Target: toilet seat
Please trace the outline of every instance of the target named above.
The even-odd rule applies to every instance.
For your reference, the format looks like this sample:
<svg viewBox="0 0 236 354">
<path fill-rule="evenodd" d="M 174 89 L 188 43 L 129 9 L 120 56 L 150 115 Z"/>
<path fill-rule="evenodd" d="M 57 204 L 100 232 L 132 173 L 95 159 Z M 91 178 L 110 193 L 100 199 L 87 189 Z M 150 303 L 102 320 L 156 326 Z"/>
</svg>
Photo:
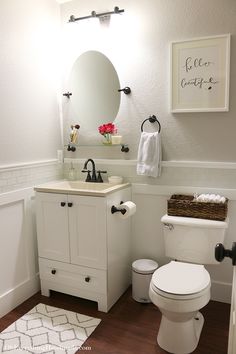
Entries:
<svg viewBox="0 0 236 354">
<path fill-rule="evenodd" d="M 168 298 L 177 299 L 181 300 L 195 298 L 201 296 L 209 290 L 211 283 L 209 274 L 202 264 L 200 265 L 180 262 L 172 261 L 171 262 L 161 267 L 155 271 L 152 277 L 151 284 L 153 290 L 158 294 Z"/>
</svg>

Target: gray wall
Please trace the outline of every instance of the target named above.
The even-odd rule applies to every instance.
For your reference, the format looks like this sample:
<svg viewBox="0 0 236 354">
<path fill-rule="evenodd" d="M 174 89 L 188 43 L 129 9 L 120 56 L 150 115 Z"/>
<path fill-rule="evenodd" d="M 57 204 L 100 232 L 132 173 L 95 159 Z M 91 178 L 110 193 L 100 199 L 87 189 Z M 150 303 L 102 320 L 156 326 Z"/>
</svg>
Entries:
<svg viewBox="0 0 236 354">
<path fill-rule="evenodd" d="M 75 0 L 62 5 L 62 18 L 64 38 L 63 50 L 64 54 L 64 80 L 73 62 L 81 53 L 87 50 L 98 50 L 107 55 L 116 68 L 122 85 L 129 85 L 132 89 L 132 96 L 122 96 L 120 110 L 115 121 L 120 132 L 132 148 L 128 158 L 136 158 L 140 132 L 140 126 L 143 120 L 151 114 L 156 114 L 162 123 L 163 160 L 222 161 L 236 161 L 236 141 L 235 137 L 236 123 L 236 103 L 234 99 L 234 93 L 236 89 L 236 70 L 234 64 L 235 60 L 236 4 L 234 0 L 152 0 L 142 1 L 132 0 L 126 1 L 97 0 L 83 1 Z M 216 112 L 210 113 L 185 113 L 171 114 L 169 108 L 170 86 L 170 59 L 169 54 L 170 42 L 187 39 L 208 36 L 212 36 L 231 32 L 230 111 L 225 113 Z M 125 13 L 110 24 L 101 24 L 95 28 L 93 22 L 83 21 L 72 25 L 66 23 L 70 15 L 81 16 L 89 15 L 92 10 L 102 12 L 113 9 L 115 5 L 125 9 Z M 98 153 L 100 158 L 110 155 L 120 158 L 119 154 L 115 151 L 109 152 L 104 149 Z M 70 123 L 70 118 L 64 115 L 66 140 Z M 76 120 L 80 117 L 72 117 Z"/>
<path fill-rule="evenodd" d="M 57 98 L 57 93 L 60 81 L 60 70 L 58 57 L 59 25 L 59 6 L 55 0 L 0 0 L 0 43 L 1 47 L 0 66 L 0 101 L 0 168 L 6 165 L 18 164 L 29 162 L 56 158 L 56 150 L 61 148 L 61 139 L 59 113 Z"/>
</svg>

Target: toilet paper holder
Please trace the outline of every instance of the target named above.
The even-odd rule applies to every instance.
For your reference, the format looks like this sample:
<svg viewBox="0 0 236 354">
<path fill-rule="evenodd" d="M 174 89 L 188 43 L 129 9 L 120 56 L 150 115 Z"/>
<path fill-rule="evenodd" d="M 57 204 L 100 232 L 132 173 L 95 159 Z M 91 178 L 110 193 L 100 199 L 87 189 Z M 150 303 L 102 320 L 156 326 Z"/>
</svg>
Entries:
<svg viewBox="0 0 236 354">
<path fill-rule="evenodd" d="M 126 209 L 118 209 L 116 206 L 112 205 L 111 210 L 112 215 L 113 214 L 117 212 L 120 212 L 124 215 L 126 213 Z M 121 200 L 120 205 L 123 204 L 123 200 L 122 202 Z"/>
</svg>

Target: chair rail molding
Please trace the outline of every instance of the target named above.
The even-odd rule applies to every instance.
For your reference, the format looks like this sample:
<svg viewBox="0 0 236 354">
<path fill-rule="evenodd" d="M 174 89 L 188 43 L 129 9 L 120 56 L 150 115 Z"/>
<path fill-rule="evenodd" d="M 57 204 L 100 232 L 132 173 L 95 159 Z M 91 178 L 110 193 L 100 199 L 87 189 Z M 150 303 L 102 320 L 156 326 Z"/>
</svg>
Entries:
<svg viewBox="0 0 236 354">
<path fill-rule="evenodd" d="M 11 171 L 24 168 L 28 168 L 41 166 L 45 166 L 54 164 L 58 164 L 58 159 L 50 159 L 48 160 L 41 160 L 37 161 L 25 162 L 13 164 L 0 165 L 0 172 Z"/>
<path fill-rule="evenodd" d="M 178 161 L 172 160 L 168 160 L 170 161 L 162 161 L 162 166 L 166 168 L 174 167 L 179 168 L 203 168 L 210 169 L 208 168 L 219 169 L 236 169 L 236 162 L 231 162 L 209 161 L 184 161 L 180 160 Z M 95 158 L 96 162 L 101 164 L 114 165 L 118 165 L 133 166 L 137 164 L 137 160 L 135 159 L 99 159 Z M 85 158 L 65 158 L 64 161 L 66 163 L 71 163 L 69 162 L 77 163 L 79 164 L 84 162 Z"/>
</svg>

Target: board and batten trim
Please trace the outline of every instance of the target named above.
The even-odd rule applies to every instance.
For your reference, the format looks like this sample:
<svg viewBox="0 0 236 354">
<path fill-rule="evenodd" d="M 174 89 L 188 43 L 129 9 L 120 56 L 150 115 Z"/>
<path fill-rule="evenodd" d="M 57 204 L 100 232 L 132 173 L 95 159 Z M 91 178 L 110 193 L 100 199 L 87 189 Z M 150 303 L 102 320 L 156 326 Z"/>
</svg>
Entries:
<svg viewBox="0 0 236 354">
<path fill-rule="evenodd" d="M 19 284 L 0 296 L 0 318 L 2 317 L 11 311 L 17 306 L 21 304 L 25 301 L 30 297 L 39 291 L 40 287 L 39 273 L 38 275 L 38 272 L 34 277 L 30 277 L 28 278 L 23 282 Z"/>
<path fill-rule="evenodd" d="M 0 296 L 0 317 L 4 316 L 7 313 L 13 309 L 34 294 L 39 291 L 40 287 L 39 280 L 39 275 L 35 267 L 36 260 L 33 254 L 33 250 L 35 247 L 32 236 L 33 217 L 30 211 L 30 207 L 35 194 L 34 189 L 30 187 L 31 188 L 27 188 L 11 191 L 0 194 L 0 204 L 1 208 L 7 207 L 14 204 L 14 203 L 23 202 L 24 213 L 23 216 L 24 217 L 23 224 L 23 235 L 24 241 L 28 242 L 25 250 L 27 259 L 26 261 L 27 267 L 24 281 L 18 282 L 16 278 L 10 289 L 6 289 Z M 11 218 L 14 219 L 14 215 L 11 215 Z M 4 237 L 1 241 L 4 242 Z M 4 243 L 1 247 L 4 247 Z"/>
</svg>

